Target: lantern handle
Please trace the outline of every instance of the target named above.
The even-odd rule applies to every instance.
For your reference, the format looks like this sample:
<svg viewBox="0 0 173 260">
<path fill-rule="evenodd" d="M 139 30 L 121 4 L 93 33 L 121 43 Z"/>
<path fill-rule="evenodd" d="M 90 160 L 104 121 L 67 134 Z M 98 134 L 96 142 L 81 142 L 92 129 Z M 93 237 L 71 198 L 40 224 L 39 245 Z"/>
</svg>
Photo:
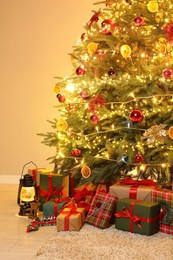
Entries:
<svg viewBox="0 0 173 260">
<path fill-rule="evenodd" d="M 25 164 L 24 165 L 22 169 L 21 178 L 22 178 L 24 170 L 26 165 L 33 164 L 36 168 L 37 169 L 38 168 L 36 164 L 32 161 L 29 162 Z"/>
</svg>

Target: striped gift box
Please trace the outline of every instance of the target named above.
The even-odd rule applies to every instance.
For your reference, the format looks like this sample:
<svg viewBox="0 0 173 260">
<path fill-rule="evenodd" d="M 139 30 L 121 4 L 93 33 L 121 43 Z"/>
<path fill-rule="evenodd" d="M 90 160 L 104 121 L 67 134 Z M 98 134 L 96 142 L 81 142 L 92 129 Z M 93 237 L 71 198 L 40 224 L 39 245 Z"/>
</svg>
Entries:
<svg viewBox="0 0 173 260">
<path fill-rule="evenodd" d="M 85 222 L 89 224 L 91 224 L 102 229 L 107 228 L 110 226 L 110 222 L 112 217 L 115 212 L 116 202 L 116 197 L 113 196 L 108 193 L 100 191 L 97 191 L 93 199 L 88 212 Z"/>
<path fill-rule="evenodd" d="M 173 191 L 166 189 L 154 189 L 156 190 L 152 190 L 152 202 L 158 203 L 162 200 L 166 201 L 167 203 L 170 207 L 171 208 L 173 209 Z"/>
</svg>

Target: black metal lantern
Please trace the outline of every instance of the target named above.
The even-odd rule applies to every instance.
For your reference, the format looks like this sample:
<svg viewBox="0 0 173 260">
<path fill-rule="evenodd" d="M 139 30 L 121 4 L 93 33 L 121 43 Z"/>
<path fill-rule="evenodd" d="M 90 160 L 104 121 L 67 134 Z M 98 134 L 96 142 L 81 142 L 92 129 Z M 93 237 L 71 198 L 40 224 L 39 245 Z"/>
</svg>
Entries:
<svg viewBox="0 0 173 260">
<path fill-rule="evenodd" d="M 32 175 L 28 174 L 23 175 L 24 169 L 26 165 L 31 164 L 31 163 L 35 165 L 36 169 L 37 168 L 36 164 L 34 164 L 31 160 L 30 162 L 25 164 L 23 167 L 21 175 L 19 182 L 19 186 L 18 193 L 17 202 L 20 208 L 19 213 L 20 216 L 26 216 L 30 215 L 31 209 L 31 202 L 33 202 L 35 198 L 36 195 L 37 197 L 37 192 L 35 180 L 34 182 Z"/>
</svg>

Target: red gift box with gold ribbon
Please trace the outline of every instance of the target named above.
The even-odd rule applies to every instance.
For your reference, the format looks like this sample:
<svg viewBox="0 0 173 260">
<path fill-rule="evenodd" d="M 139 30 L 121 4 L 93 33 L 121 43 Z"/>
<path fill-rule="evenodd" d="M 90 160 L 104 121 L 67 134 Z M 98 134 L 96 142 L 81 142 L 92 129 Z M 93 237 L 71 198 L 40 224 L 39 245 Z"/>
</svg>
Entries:
<svg viewBox="0 0 173 260">
<path fill-rule="evenodd" d="M 56 219 L 56 223 L 57 231 L 79 231 L 80 229 L 83 225 L 85 220 L 86 212 L 85 208 L 78 208 L 76 204 L 75 203 L 71 201 L 69 204 L 68 202 L 68 206 L 64 208 L 63 209 L 57 217 Z"/>
<path fill-rule="evenodd" d="M 111 185 L 109 189 L 109 193 L 119 198 L 120 199 L 125 198 L 140 199 L 138 200 L 152 201 L 151 197 L 152 195 L 152 190 L 156 189 L 156 183 L 155 181 L 151 179 L 147 180 L 141 180 L 137 181 L 127 177 L 124 181 L 115 183 L 116 184 Z"/>
</svg>

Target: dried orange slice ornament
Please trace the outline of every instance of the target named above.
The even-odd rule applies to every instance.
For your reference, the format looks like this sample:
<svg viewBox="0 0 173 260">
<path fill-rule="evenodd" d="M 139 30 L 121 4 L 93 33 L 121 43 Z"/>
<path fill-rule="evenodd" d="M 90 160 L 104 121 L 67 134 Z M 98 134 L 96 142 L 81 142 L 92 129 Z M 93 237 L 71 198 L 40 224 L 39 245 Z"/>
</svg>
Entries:
<svg viewBox="0 0 173 260">
<path fill-rule="evenodd" d="M 57 121 L 56 126 L 57 130 L 62 131 L 63 131 L 67 130 L 68 126 L 68 123 L 63 119 L 61 119 Z"/>
<path fill-rule="evenodd" d="M 171 139 L 173 139 L 173 126 L 171 126 L 168 130 L 168 134 Z"/>
<path fill-rule="evenodd" d="M 82 176 L 85 178 L 89 178 L 91 174 L 91 169 L 86 165 L 82 167 L 81 172 Z"/>
<path fill-rule="evenodd" d="M 60 92 L 60 88 L 58 84 L 55 84 L 55 87 L 54 85 L 53 90 L 55 94 L 59 94 Z"/>
</svg>

